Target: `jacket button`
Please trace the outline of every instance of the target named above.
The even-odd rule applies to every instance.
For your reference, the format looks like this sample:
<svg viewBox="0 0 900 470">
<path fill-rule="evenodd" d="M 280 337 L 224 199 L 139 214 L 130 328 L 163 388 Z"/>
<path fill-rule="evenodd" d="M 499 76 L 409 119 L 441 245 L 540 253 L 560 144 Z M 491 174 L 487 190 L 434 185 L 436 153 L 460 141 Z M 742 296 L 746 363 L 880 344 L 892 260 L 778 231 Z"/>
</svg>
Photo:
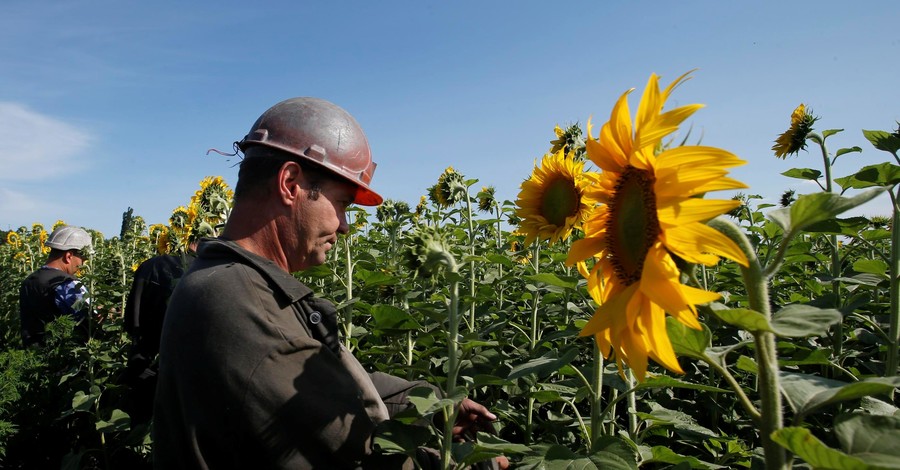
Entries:
<svg viewBox="0 0 900 470">
<path fill-rule="evenodd" d="M 310 322 L 314 325 L 319 324 L 321 320 L 321 316 L 320 312 L 316 311 L 314 311 L 310 313 L 309 318 Z"/>
</svg>

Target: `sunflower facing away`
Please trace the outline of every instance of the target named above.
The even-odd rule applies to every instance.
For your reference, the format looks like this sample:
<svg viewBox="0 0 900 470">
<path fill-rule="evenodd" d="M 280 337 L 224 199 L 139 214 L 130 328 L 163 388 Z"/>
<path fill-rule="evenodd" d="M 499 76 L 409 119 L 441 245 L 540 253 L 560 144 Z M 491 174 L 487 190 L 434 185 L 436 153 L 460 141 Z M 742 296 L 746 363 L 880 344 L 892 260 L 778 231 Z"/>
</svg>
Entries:
<svg viewBox="0 0 900 470">
<path fill-rule="evenodd" d="M 675 87 L 686 79 L 688 74 L 682 75 L 664 90 L 659 90 L 658 77 L 653 74 L 641 99 L 633 126 L 627 99 L 630 91 L 622 95 L 612 110 L 609 122 L 603 125 L 598 140 L 593 138 L 588 122 L 587 156 L 602 172 L 586 175 L 595 181 L 588 193 L 601 203 L 584 222 L 585 239 L 574 242 L 567 259 L 569 265 L 593 257 L 596 263 L 587 276 L 589 293 L 599 306 L 580 334 L 594 336 L 601 351 L 607 359 L 613 353 L 620 368 L 629 364 L 639 381 L 645 379 L 649 357 L 673 372 L 682 373 L 666 330 L 665 313 L 669 314 L 689 327 L 700 329 L 695 305 L 716 300 L 719 294 L 683 285 L 673 255 L 691 263 L 716 264 L 722 256 L 746 265 L 748 261 L 735 243 L 717 231 L 707 226 L 705 222 L 736 207 L 741 201 L 702 199 L 698 197 L 709 191 L 745 188 L 745 184 L 725 176 L 728 168 L 746 163 L 725 150 L 703 146 L 681 146 L 660 151 L 663 138 L 677 130 L 679 125 L 703 105 L 688 105 L 662 112 L 664 104 Z"/>
<path fill-rule="evenodd" d="M 818 118 L 811 115 L 811 110 L 807 110 L 804 104 L 800 104 L 792 113 L 790 127 L 776 139 L 775 144 L 772 148 L 776 157 L 783 159 L 790 155 L 795 154 L 806 148 L 806 138 L 813 129 L 812 127 Z"/>
<path fill-rule="evenodd" d="M 540 166 L 536 166 L 530 178 L 523 182 L 516 203 L 516 214 L 521 220 L 518 231 L 525 235 L 525 246 L 529 246 L 535 239 L 548 240 L 553 243 L 560 239 L 568 238 L 573 228 L 581 224 L 594 202 L 585 196 L 587 182 L 584 179 L 583 162 L 576 162 L 571 155 L 566 155 L 563 148 L 555 153 L 546 155 L 542 159 Z"/>
</svg>

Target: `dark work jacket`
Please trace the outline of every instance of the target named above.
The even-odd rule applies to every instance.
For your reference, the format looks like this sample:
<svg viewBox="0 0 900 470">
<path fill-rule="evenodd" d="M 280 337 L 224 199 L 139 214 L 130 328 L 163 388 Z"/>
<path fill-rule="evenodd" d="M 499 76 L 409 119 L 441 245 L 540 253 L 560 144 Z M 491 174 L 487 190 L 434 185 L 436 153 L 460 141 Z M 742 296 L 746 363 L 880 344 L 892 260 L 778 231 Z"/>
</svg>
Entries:
<svg viewBox="0 0 900 470">
<path fill-rule="evenodd" d="M 154 466 L 161 469 L 200 468 L 231 469 L 253 468 L 332 469 L 364 467 L 372 448 L 372 437 L 376 424 L 408 406 L 406 397 L 410 389 L 423 385 L 379 373 L 369 374 L 339 342 L 335 307 L 328 301 L 314 297 L 311 290 L 273 262 L 246 251 L 233 242 L 209 238 L 201 243 L 198 256 L 173 293 L 164 323 L 160 353 L 160 371 L 154 411 L 153 438 Z"/>
<path fill-rule="evenodd" d="M 56 286 L 77 278 L 58 269 L 43 267 L 30 274 L 23 282 L 20 289 L 20 302 L 19 307 L 20 311 L 21 331 L 23 343 L 26 347 L 34 344 L 38 344 L 43 342 L 45 324 L 63 314 L 56 305 L 54 299 Z"/>
<path fill-rule="evenodd" d="M 124 316 L 124 326 L 127 333 L 131 336 L 133 345 L 132 355 L 139 354 L 150 360 L 154 359 L 159 350 L 159 341 L 168 301 L 178 281 L 196 257 L 193 253 L 187 253 L 180 255 L 162 255 L 153 257 L 141 263 L 135 273 L 134 280 L 128 296 Z"/>
<path fill-rule="evenodd" d="M 160 336 L 168 302 L 177 283 L 195 258 L 193 252 L 176 255 L 161 255 L 153 257 L 141 263 L 137 270 L 128 296 L 124 314 L 124 327 L 132 341 L 127 365 L 120 381 L 128 387 L 120 407 L 130 415 L 133 425 L 148 422 L 152 415 L 158 368 L 156 360 L 159 350 Z"/>
</svg>

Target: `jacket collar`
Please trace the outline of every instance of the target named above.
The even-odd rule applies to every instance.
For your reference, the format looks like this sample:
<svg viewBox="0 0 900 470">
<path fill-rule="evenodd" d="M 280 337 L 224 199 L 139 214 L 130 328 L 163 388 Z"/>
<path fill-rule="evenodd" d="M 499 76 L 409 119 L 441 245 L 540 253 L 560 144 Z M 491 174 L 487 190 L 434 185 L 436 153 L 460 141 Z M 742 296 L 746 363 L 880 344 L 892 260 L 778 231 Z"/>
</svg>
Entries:
<svg viewBox="0 0 900 470">
<path fill-rule="evenodd" d="M 292 303 L 312 294 L 312 290 L 299 281 L 291 274 L 285 271 L 273 261 L 255 254 L 241 247 L 233 241 L 220 238 L 205 238 L 200 241 L 198 249 L 198 257 L 202 259 L 231 258 L 230 259 L 238 258 L 241 263 L 251 266 L 272 282 Z"/>
</svg>

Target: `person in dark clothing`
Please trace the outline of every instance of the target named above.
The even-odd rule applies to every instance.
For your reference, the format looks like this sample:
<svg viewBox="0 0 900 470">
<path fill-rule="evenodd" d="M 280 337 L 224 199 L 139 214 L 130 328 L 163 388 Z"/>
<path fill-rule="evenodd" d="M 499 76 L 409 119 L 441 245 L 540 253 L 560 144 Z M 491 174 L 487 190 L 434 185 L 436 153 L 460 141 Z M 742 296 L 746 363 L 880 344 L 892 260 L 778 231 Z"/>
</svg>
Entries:
<svg viewBox="0 0 900 470">
<path fill-rule="evenodd" d="M 410 460 L 387 463 L 372 450 L 376 425 L 409 405 L 407 396 L 414 387 L 425 385 L 378 373 L 368 373 L 338 338 L 336 308 L 331 302 L 317 297 L 291 274 L 324 263 L 339 234 L 349 233 L 345 212 L 350 204 L 379 205 L 383 198 L 368 187 L 375 168 L 363 130 L 346 111 L 329 102 L 314 98 L 293 98 L 277 104 L 263 114 L 238 146 L 243 152 L 232 212 L 220 237 L 201 240 L 196 260 L 178 283 L 169 304 L 162 331 L 159 377 L 153 420 L 153 463 L 159 469 L 198 469 L 283 468 L 298 469 L 413 468 Z M 484 407 L 466 398 L 460 406 L 459 435 L 497 418 Z"/>
<path fill-rule="evenodd" d="M 158 363 L 157 359 L 163 322 L 170 297 L 178 281 L 196 257 L 197 240 L 193 240 L 185 253 L 159 255 L 142 262 L 136 271 L 130 292 L 127 299 L 124 317 L 124 327 L 132 342 L 127 365 L 121 381 L 129 388 L 123 408 L 129 415 L 133 423 L 144 423 L 149 421 L 152 415 L 158 370 Z"/>
<path fill-rule="evenodd" d="M 86 289 L 75 275 L 88 258 L 92 248 L 92 237 L 82 228 L 67 226 L 59 226 L 48 238 L 46 244 L 51 249 L 45 264 L 26 278 L 21 285 L 19 305 L 22 341 L 25 347 L 43 344 L 46 324 L 59 316 L 69 315 L 78 323 L 77 330 L 86 330 L 85 321 L 90 309 Z"/>
</svg>

